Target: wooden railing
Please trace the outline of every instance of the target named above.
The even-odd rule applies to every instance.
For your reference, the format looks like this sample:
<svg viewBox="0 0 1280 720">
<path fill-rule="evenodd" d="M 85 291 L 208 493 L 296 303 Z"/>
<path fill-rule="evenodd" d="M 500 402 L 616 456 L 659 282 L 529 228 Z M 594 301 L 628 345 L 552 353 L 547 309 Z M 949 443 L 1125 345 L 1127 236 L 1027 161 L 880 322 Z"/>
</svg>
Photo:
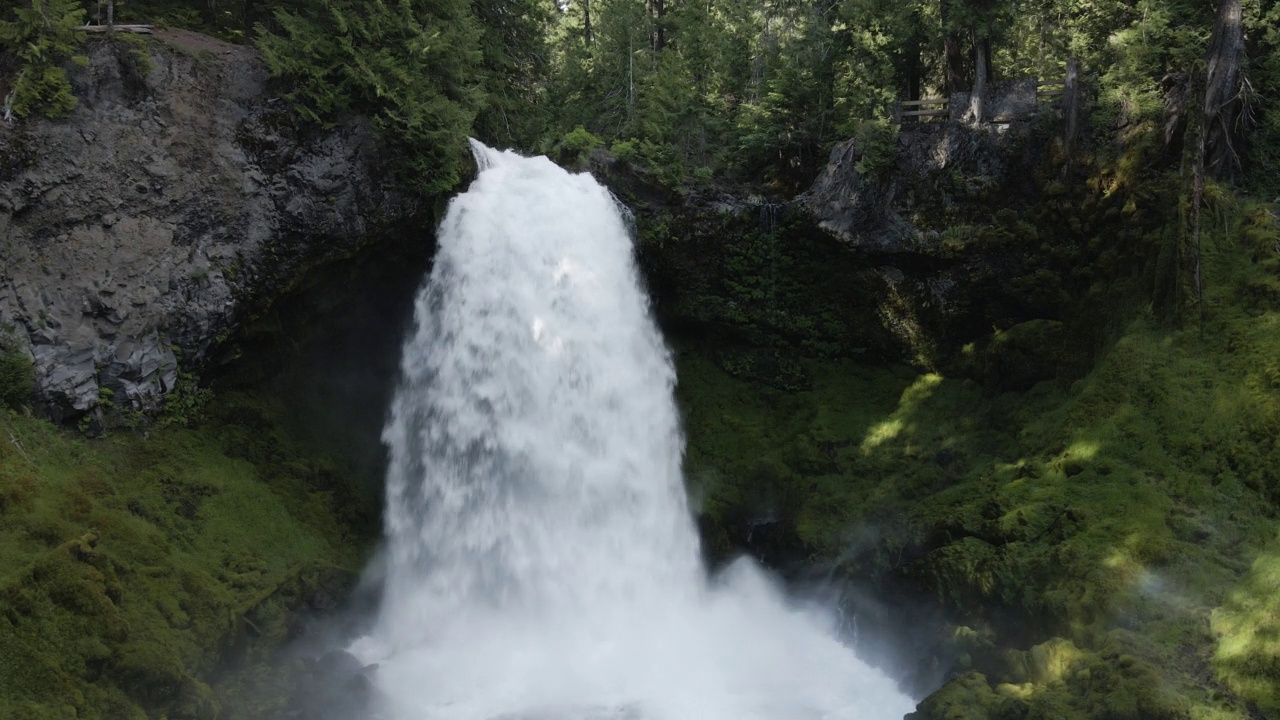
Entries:
<svg viewBox="0 0 1280 720">
<path fill-rule="evenodd" d="M 75 27 L 73 30 L 92 34 L 109 34 L 113 32 L 140 34 L 153 34 L 154 27 L 150 25 L 134 24 L 114 24 L 110 25 L 88 25 Z"/>
<path fill-rule="evenodd" d="M 925 99 L 900 101 L 895 108 L 895 121 L 900 124 L 906 118 L 950 117 L 950 100 L 946 98 L 937 98 L 935 99 Z"/>
<path fill-rule="evenodd" d="M 896 103 L 894 109 L 894 122 L 898 124 L 910 121 L 918 122 L 927 118 L 949 118 L 951 114 L 951 98 L 931 98 L 930 99 L 902 100 Z M 1055 102 L 1068 98 L 1071 94 L 1070 67 L 1067 77 L 1043 80 L 1035 79 L 1035 102 Z M 1025 111 L 1030 114 L 1036 112 L 1029 105 Z"/>
<path fill-rule="evenodd" d="M 1047 80 L 1038 80 L 1036 95 L 1038 100 L 1051 100 L 1063 96 L 1066 90 L 1066 78 L 1061 79 Z"/>
</svg>

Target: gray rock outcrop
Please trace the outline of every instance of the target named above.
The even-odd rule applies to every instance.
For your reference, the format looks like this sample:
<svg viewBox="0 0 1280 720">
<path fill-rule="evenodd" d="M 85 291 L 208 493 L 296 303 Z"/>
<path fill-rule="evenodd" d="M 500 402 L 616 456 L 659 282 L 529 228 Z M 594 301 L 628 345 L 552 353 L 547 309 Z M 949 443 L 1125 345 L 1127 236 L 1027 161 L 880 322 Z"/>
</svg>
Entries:
<svg viewBox="0 0 1280 720">
<path fill-rule="evenodd" d="M 166 31 L 141 51 L 135 45 L 96 39 L 85 46 L 91 63 L 71 74 L 79 106 L 69 116 L 53 121 L 29 121 L 0 131 L 0 327 L 29 351 L 35 365 L 39 399 L 58 420 L 83 416 L 109 394 L 116 406 L 151 407 L 177 384 L 179 364 L 200 364 L 238 325 L 294 283 L 307 268 L 348 255 L 377 238 L 418 226 L 423 204 L 389 186 L 368 124 L 356 122 L 328 131 L 297 129 L 283 102 L 270 97 L 269 73 L 254 50 L 179 31 Z"/>
<path fill-rule="evenodd" d="M 988 219 L 980 209 L 1037 199 L 1037 190 L 1031 181 L 1044 150 L 1028 123 L 991 124 L 976 128 L 952 122 L 904 127 L 897 141 L 897 152 L 892 171 L 881 177 L 866 177 L 856 169 L 864 149 L 853 139 L 834 146 L 827 164 L 811 188 L 796 200 L 818 225 L 853 248 L 884 253 L 931 253 L 940 249 L 938 227 L 963 222 L 984 222 Z"/>
</svg>

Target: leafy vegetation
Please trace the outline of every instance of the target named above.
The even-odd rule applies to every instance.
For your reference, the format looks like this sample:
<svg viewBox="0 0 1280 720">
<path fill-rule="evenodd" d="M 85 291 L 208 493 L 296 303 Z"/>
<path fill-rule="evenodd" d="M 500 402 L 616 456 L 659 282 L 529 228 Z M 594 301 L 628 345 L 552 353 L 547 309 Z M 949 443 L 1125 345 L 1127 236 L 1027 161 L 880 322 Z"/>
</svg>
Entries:
<svg viewBox="0 0 1280 720">
<path fill-rule="evenodd" d="M 1249 718 L 1276 712 L 1276 501 L 1280 496 L 1280 396 L 1276 394 L 1280 296 L 1270 291 L 1280 274 L 1280 225 L 1268 206 L 1244 204 L 1208 242 L 1215 278 L 1205 327 L 1173 331 L 1147 311 L 1134 320 L 1083 378 L 1041 381 L 1024 392 L 1003 392 L 996 376 L 985 382 L 898 366 L 873 366 L 849 360 L 799 360 L 810 386 L 791 390 L 731 376 L 723 363 L 689 345 L 678 355 L 679 391 L 688 433 L 687 471 L 711 546 L 721 556 L 746 548 L 779 561 L 800 559 L 938 609 L 944 617 L 925 654 L 948 659 L 957 678 L 926 703 L 919 718 L 998 717 Z M 1038 372 L 1016 367 L 1035 358 L 1002 353 L 977 360 L 1003 363 L 1000 375 Z"/>
<path fill-rule="evenodd" d="M 79 0 L 32 0 L 27 7 L 20 6 L 13 9 L 13 18 L 0 18 L 0 47 L 10 48 L 19 64 L 4 101 L 4 116 L 6 120 L 12 117 L 21 118 L 36 113 L 55 118 L 73 109 L 76 104 L 69 79 L 62 64 L 69 59 L 78 64 L 87 64 L 87 57 L 75 53 L 81 38 L 72 30 L 83 22 L 85 13 Z"/>
<path fill-rule="evenodd" d="M 8 333 L 0 332 L 0 408 L 7 407 L 17 409 L 28 400 L 34 388 L 32 363 L 26 353 L 21 350 L 17 344 Z"/>
<path fill-rule="evenodd" d="M 403 180 L 431 193 L 448 189 L 459 181 L 467 134 L 495 144 L 547 151 L 580 126 L 601 139 L 605 147 L 622 142 L 635 160 L 676 186 L 700 184 L 694 173 L 772 183 L 783 193 L 809 182 L 832 143 L 886 122 L 896 99 L 941 96 L 985 82 L 1031 75 L 1059 79 L 1072 57 L 1084 67 L 1096 153 L 1134 144 L 1194 146 L 1193 101 L 1169 104 L 1181 87 L 1201 88 L 1215 18 L 1210 4 L 1180 0 L 917 0 L 895 3 L 866 0 L 774 2 L 737 0 L 705 4 L 672 0 L 502 0 L 496 3 L 455 0 L 234 0 L 192 4 L 182 0 L 131 0 L 116 9 L 121 22 L 147 21 L 196 29 L 238 42 L 257 42 L 303 118 L 327 124 L 353 112 L 372 116 L 404 157 Z M 0 8 L 7 20 L 3 40 L 21 80 L 14 98 L 16 113 L 68 111 L 73 105 L 60 64 L 75 48 L 74 24 L 101 13 L 97 4 L 66 0 L 7 0 Z M 1243 131 L 1253 127 L 1254 143 L 1238 145 L 1250 183 L 1259 189 L 1273 186 L 1280 89 L 1280 7 L 1272 0 L 1242 0 L 1245 49 L 1239 97 Z M 1165 109 L 1179 110 L 1166 127 Z"/>
<path fill-rule="evenodd" d="M 313 592 L 357 571 L 376 526 L 376 502 L 333 461 L 302 451 L 273 424 L 273 409 L 243 396 L 223 396 L 197 430 L 164 426 L 144 436 L 122 431 L 93 442 L 43 422 L 8 411 L 0 414 L 0 611 L 0 716 L 25 720 L 52 718 L 218 717 L 219 701 L 201 680 L 246 637 L 280 636 L 288 632 L 288 603 L 302 603 Z"/>
<path fill-rule="evenodd" d="M 372 114 L 377 125 L 397 142 L 402 151 L 401 166 L 404 181 L 428 192 L 444 191 L 457 184 L 463 171 L 459 151 L 474 121 L 482 97 L 473 86 L 482 57 L 476 45 L 482 31 L 462 0 L 443 2 L 369 0 L 365 1 L 322 0 L 298 10 L 278 10 L 275 19 L 280 30 L 264 32 L 257 43 L 273 73 L 287 77 L 295 87 L 286 96 L 307 119 L 324 123 L 354 110 Z"/>
</svg>

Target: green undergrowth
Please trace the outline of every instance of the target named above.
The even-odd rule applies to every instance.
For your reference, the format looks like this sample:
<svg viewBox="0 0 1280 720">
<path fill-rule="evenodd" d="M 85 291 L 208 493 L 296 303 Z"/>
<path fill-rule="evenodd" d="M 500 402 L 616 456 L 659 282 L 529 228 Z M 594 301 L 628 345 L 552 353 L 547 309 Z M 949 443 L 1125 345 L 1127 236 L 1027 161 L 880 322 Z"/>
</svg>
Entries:
<svg viewBox="0 0 1280 720">
<path fill-rule="evenodd" d="M 0 678 L 0 717 L 27 720 L 51 718 L 217 718 L 221 702 L 201 679 L 247 643 L 278 642 L 290 633 L 287 611 L 305 607 L 315 590 L 353 576 L 376 529 L 376 501 L 359 493 L 337 462 L 302 453 L 273 423 L 274 410 L 246 396 L 225 395 L 209 405 L 208 416 L 193 429 L 173 426 L 155 428 L 147 435 L 119 431 L 93 441 L 13 411 L 0 411 Z"/>
<path fill-rule="evenodd" d="M 848 577 L 866 578 L 939 609 L 947 620 L 936 636 L 935 653 L 948 663 L 953 680 L 924 705 L 919 718 L 1243 718 L 1280 715 L 1280 540 L 1280 292 L 1280 222 L 1268 207 L 1242 205 L 1225 220 L 1229 234 L 1207 238 L 1204 325 L 1172 330 L 1146 314 L 1138 316 L 1080 380 L 1040 382 L 1023 393 L 1003 392 L 997 377 L 982 383 L 899 368 L 832 361 L 801 362 L 810 387 L 794 392 L 735 379 L 715 356 L 692 344 L 679 348 L 679 392 L 688 436 L 686 467 L 711 552 L 723 556 L 740 549 L 827 566 Z M 759 542 L 751 533 L 764 522 L 784 529 Z"/>
</svg>

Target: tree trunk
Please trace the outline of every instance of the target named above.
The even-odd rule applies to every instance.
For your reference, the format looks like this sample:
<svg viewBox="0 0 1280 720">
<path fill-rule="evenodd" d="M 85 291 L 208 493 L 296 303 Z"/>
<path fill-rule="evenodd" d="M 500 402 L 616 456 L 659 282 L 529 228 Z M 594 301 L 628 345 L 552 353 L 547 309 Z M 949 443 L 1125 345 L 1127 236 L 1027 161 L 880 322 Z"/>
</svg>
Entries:
<svg viewBox="0 0 1280 720">
<path fill-rule="evenodd" d="M 1063 102 L 1062 106 L 1064 126 L 1063 137 L 1063 146 L 1065 161 L 1064 172 L 1069 171 L 1073 158 L 1078 132 L 1079 106 L 1079 68 L 1078 61 L 1073 57 L 1068 61 L 1064 87 Z"/>
<path fill-rule="evenodd" d="M 1244 42 L 1241 0 L 1220 0 L 1210 47 L 1208 51 L 1204 101 L 1197 136 L 1196 162 L 1193 171 L 1192 200 L 1194 251 L 1193 279 L 1196 292 L 1202 335 L 1207 311 L 1204 301 L 1204 266 L 1202 260 L 1202 216 L 1206 178 L 1226 176 L 1239 167 L 1240 159 L 1232 143 L 1243 114 L 1244 103 L 1242 91 L 1245 83 L 1241 70 L 1244 57 Z"/>
<path fill-rule="evenodd" d="M 947 95 L 963 91 L 968 88 L 966 66 L 959 36 L 949 29 L 949 5 L 946 0 L 942 0 L 939 9 L 943 28 L 945 32 L 944 45 L 946 84 Z"/>
<path fill-rule="evenodd" d="M 963 92 L 969 87 L 967 65 L 961 47 L 961 41 L 957 35 L 948 35 L 945 41 L 948 92 Z"/>
<path fill-rule="evenodd" d="M 593 34 L 591 18 L 591 0 L 583 0 L 584 16 L 584 38 L 587 45 L 591 45 L 593 41 Z"/>
<path fill-rule="evenodd" d="M 975 65 L 975 78 L 970 100 L 970 106 L 967 119 L 975 126 L 983 122 L 985 115 L 985 98 L 987 90 L 988 70 L 988 63 L 986 47 L 985 43 L 981 40 L 975 34 L 973 38 L 973 49 Z"/>
<path fill-rule="evenodd" d="M 655 39 L 654 48 L 655 52 L 660 52 L 664 49 L 665 43 L 665 19 L 666 9 L 665 0 L 653 0 L 653 4 L 655 17 Z"/>
<path fill-rule="evenodd" d="M 1203 157 L 1204 173 L 1209 177 L 1224 177 L 1239 168 L 1240 160 L 1233 141 L 1237 136 L 1244 109 L 1243 89 L 1246 83 L 1241 71 L 1245 51 L 1241 0 L 1220 0 L 1211 43 L 1207 57 L 1207 68 L 1202 120 L 1204 130 Z"/>
<path fill-rule="evenodd" d="M 919 100 L 921 96 L 922 74 L 922 63 L 921 58 L 922 52 L 920 35 L 918 31 L 913 31 L 907 42 L 907 65 L 906 69 L 907 79 L 907 100 Z"/>
<path fill-rule="evenodd" d="M 254 30 L 254 23 L 256 0 L 244 0 L 243 11 L 243 43 L 246 45 L 251 45 L 253 40 Z"/>
</svg>

